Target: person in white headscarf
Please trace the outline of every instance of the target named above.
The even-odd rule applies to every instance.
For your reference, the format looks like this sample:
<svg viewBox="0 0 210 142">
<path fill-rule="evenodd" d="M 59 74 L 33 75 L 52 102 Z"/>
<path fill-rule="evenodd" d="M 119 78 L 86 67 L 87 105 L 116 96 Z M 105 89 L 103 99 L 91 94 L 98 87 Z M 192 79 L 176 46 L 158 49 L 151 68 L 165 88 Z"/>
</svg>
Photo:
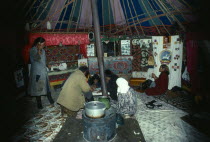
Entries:
<svg viewBox="0 0 210 142">
<path fill-rule="evenodd" d="M 116 81 L 117 87 L 118 85 L 117 94 L 118 99 L 117 106 L 117 113 L 122 115 L 126 117 L 132 116 L 136 113 L 137 107 L 137 97 L 136 93 L 129 85 L 127 80 L 123 78 L 118 78 Z"/>
</svg>

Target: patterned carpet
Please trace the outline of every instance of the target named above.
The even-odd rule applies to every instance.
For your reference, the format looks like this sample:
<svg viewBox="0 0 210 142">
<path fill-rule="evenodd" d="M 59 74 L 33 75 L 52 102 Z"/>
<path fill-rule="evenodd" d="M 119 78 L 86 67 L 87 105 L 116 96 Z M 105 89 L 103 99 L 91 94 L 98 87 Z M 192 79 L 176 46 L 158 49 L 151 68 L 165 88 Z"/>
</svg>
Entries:
<svg viewBox="0 0 210 142">
<path fill-rule="evenodd" d="M 188 113 L 163 101 L 162 101 L 156 97 L 152 96 L 148 96 L 144 94 L 139 93 L 138 98 L 137 104 L 139 109 L 138 109 L 136 114 L 135 116 L 139 124 L 146 141 L 149 142 L 209 142 L 210 140 L 208 136 L 201 132 L 193 126 L 190 125 L 186 122 L 181 119 L 183 117 L 187 115 L 188 115 Z M 155 101 L 155 107 L 153 108 L 148 108 L 146 104 L 151 101 Z M 166 98 L 163 96 L 159 96 L 159 98 Z M 159 108 L 158 105 L 162 105 Z M 176 102 L 180 102 L 182 101 L 178 101 Z M 181 107 L 185 109 L 187 108 Z M 171 102 L 173 102 L 172 99 Z"/>
<path fill-rule="evenodd" d="M 180 120 L 180 117 L 186 116 L 188 114 L 187 112 L 190 108 L 192 102 L 193 102 L 189 95 L 182 92 L 182 94 L 170 95 L 165 94 L 160 96 L 148 96 L 140 94 L 138 96 L 138 111 L 135 117 L 137 120 L 145 137 L 146 141 L 153 142 L 169 140 L 173 137 L 173 141 L 175 142 L 179 141 L 184 142 L 188 139 L 192 140 L 195 139 L 194 141 L 197 142 L 203 137 L 208 140 L 206 141 L 210 140 L 198 132 L 193 128 L 186 123 Z M 60 106 L 56 104 L 53 107 L 49 105 L 45 106 L 42 110 L 35 114 L 34 117 L 27 121 L 23 126 L 14 136 L 12 140 L 14 142 L 51 142 L 55 137 L 58 133 L 62 127 L 62 126 L 66 120 L 66 117 L 61 117 Z M 152 109 L 148 108 L 145 104 L 156 99 L 155 105 L 161 105 L 161 107 L 155 107 Z M 59 91 L 57 91 L 54 97 L 57 97 Z M 196 136 L 192 137 L 192 134 Z"/>
<path fill-rule="evenodd" d="M 190 112 L 192 110 L 194 101 L 193 96 L 190 95 L 190 94 L 185 91 L 178 91 L 176 92 L 168 91 L 164 94 L 159 96 L 154 96 L 154 97 L 167 103 L 176 107 L 177 108 L 187 112 Z"/>
<path fill-rule="evenodd" d="M 193 108 L 194 102 L 194 97 L 187 92 L 188 91 L 182 90 L 176 91 L 174 92 L 170 90 L 169 89 L 166 93 L 161 95 L 155 96 L 153 97 L 155 98 L 162 101 L 166 102 L 166 103 L 171 105 L 177 108 L 187 112 L 191 112 Z M 140 91 L 138 86 L 132 86 L 132 88 L 138 92 L 144 93 L 142 92 L 145 92 L 141 90 Z"/>
<path fill-rule="evenodd" d="M 12 140 L 14 142 L 38 142 L 36 141 L 43 142 L 48 142 L 52 141 L 57 134 L 60 130 L 66 119 L 66 117 L 62 117 L 61 115 L 60 106 L 59 106 L 55 104 L 55 106 L 48 106 L 46 107 L 38 113 L 31 119 L 26 122 L 23 126 L 14 136 Z"/>
</svg>

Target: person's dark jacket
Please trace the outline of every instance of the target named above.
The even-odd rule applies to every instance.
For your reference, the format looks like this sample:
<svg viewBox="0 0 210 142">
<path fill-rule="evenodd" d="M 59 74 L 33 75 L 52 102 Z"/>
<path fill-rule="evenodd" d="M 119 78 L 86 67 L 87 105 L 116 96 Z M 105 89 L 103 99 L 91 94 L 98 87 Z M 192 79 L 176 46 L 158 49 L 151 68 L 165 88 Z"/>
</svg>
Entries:
<svg viewBox="0 0 210 142">
<path fill-rule="evenodd" d="M 107 84 L 107 90 L 110 94 L 110 96 L 112 99 L 117 101 L 117 91 L 118 85 L 117 87 L 116 81 L 119 77 L 115 74 L 113 74 L 112 73 L 111 78 Z"/>
</svg>

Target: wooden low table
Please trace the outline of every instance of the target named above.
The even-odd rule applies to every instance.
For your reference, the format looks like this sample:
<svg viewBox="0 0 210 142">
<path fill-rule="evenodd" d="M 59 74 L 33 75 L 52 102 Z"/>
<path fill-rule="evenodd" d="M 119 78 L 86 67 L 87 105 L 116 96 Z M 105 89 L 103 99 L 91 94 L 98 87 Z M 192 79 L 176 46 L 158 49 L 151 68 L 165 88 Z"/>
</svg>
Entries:
<svg viewBox="0 0 210 142">
<path fill-rule="evenodd" d="M 142 83 L 146 81 L 146 78 L 130 78 L 130 81 L 129 82 L 130 86 L 139 86 L 141 82 Z"/>
<path fill-rule="evenodd" d="M 143 93 L 145 91 L 141 89 L 140 86 L 142 83 L 146 81 L 146 78 L 131 78 L 129 82 L 129 84 L 135 91 Z"/>
<path fill-rule="evenodd" d="M 65 122 L 59 133 L 58 133 L 53 141 L 54 142 L 86 142 L 86 141 L 83 137 L 83 120 L 70 117 L 68 117 Z M 117 135 L 115 137 L 111 142 L 145 142 L 145 140 L 142 133 L 139 125 L 137 120 L 132 118 L 129 118 L 124 120 L 124 125 L 118 127 L 116 130 Z"/>
</svg>

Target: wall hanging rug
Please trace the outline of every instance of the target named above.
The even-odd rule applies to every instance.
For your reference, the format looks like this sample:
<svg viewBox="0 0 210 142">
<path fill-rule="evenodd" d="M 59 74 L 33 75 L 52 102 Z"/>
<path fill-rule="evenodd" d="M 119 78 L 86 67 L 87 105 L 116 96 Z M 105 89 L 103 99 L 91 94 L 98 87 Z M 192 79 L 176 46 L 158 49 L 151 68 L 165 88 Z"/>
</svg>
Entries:
<svg viewBox="0 0 210 142">
<path fill-rule="evenodd" d="M 65 63 L 75 61 L 78 59 L 78 55 L 80 52 L 80 47 L 76 45 L 73 45 L 69 46 L 62 47 L 56 46 L 49 46 L 45 49 L 47 61 L 48 64 L 53 64 L 65 62 Z"/>
<path fill-rule="evenodd" d="M 81 34 L 56 34 L 40 33 L 30 33 L 29 36 L 29 44 L 32 45 L 35 39 L 39 37 L 43 37 L 46 41 L 46 45 L 48 46 L 55 45 L 60 45 L 58 44 L 62 43 L 62 45 L 73 45 L 86 44 L 86 45 L 90 43 L 89 38 L 88 40 L 88 35 L 87 33 Z"/>
<path fill-rule="evenodd" d="M 164 37 L 162 36 L 154 36 L 152 37 L 153 47 L 153 54 L 156 65 L 155 66 L 153 72 L 154 73 L 155 73 L 158 77 L 160 73 L 159 70 L 159 66 L 160 68 L 161 64 L 165 64 L 168 65 L 170 73 L 169 76 L 169 82 L 168 89 L 171 89 L 175 86 L 181 87 L 181 69 L 182 65 L 183 49 L 183 41 L 182 43 L 178 35 L 173 36 L 167 37 L 170 39 L 170 43 L 167 44 L 171 46 L 165 46 L 164 43 Z"/>
<path fill-rule="evenodd" d="M 26 64 L 27 63 L 29 62 L 29 54 L 30 48 L 32 48 L 33 43 L 35 39 L 39 37 L 43 37 L 44 38 L 46 42 L 46 46 L 57 46 L 61 44 L 64 45 L 80 45 L 81 53 L 84 53 L 82 54 L 86 55 L 86 45 L 90 43 L 88 38 L 88 34 L 57 34 L 39 33 L 29 33 L 28 36 L 28 41 L 29 39 L 27 46 L 26 44 L 22 52 L 23 58 Z"/>
<path fill-rule="evenodd" d="M 132 42 L 132 54 L 134 58 L 133 63 L 133 71 L 141 71 L 145 72 L 147 71 L 149 67 L 148 62 L 149 57 L 152 56 L 152 50 L 153 52 L 152 45 L 152 39 L 148 39 L 150 38 L 146 39 L 133 39 Z"/>
<path fill-rule="evenodd" d="M 132 57 L 133 55 L 132 67 L 133 71 L 140 71 L 141 69 L 140 65 L 141 61 L 141 57 L 140 53 L 141 55 L 141 50 L 139 45 L 132 45 Z"/>
<path fill-rule="evenodd" d="M 104 57 L 104 68 L 107 69 L 111 70 L 113 73 L 118 74 L 131 74 L 132 72 L 132 61 L 133 57 L 131 56 L 122 56 L 124 57 L 120 56 L 122 57 Z M 98 62 L 97 63 L 97 58 L 88 58 L 89 72 L 92 74 L 99 73 Z"/>
</svg>

